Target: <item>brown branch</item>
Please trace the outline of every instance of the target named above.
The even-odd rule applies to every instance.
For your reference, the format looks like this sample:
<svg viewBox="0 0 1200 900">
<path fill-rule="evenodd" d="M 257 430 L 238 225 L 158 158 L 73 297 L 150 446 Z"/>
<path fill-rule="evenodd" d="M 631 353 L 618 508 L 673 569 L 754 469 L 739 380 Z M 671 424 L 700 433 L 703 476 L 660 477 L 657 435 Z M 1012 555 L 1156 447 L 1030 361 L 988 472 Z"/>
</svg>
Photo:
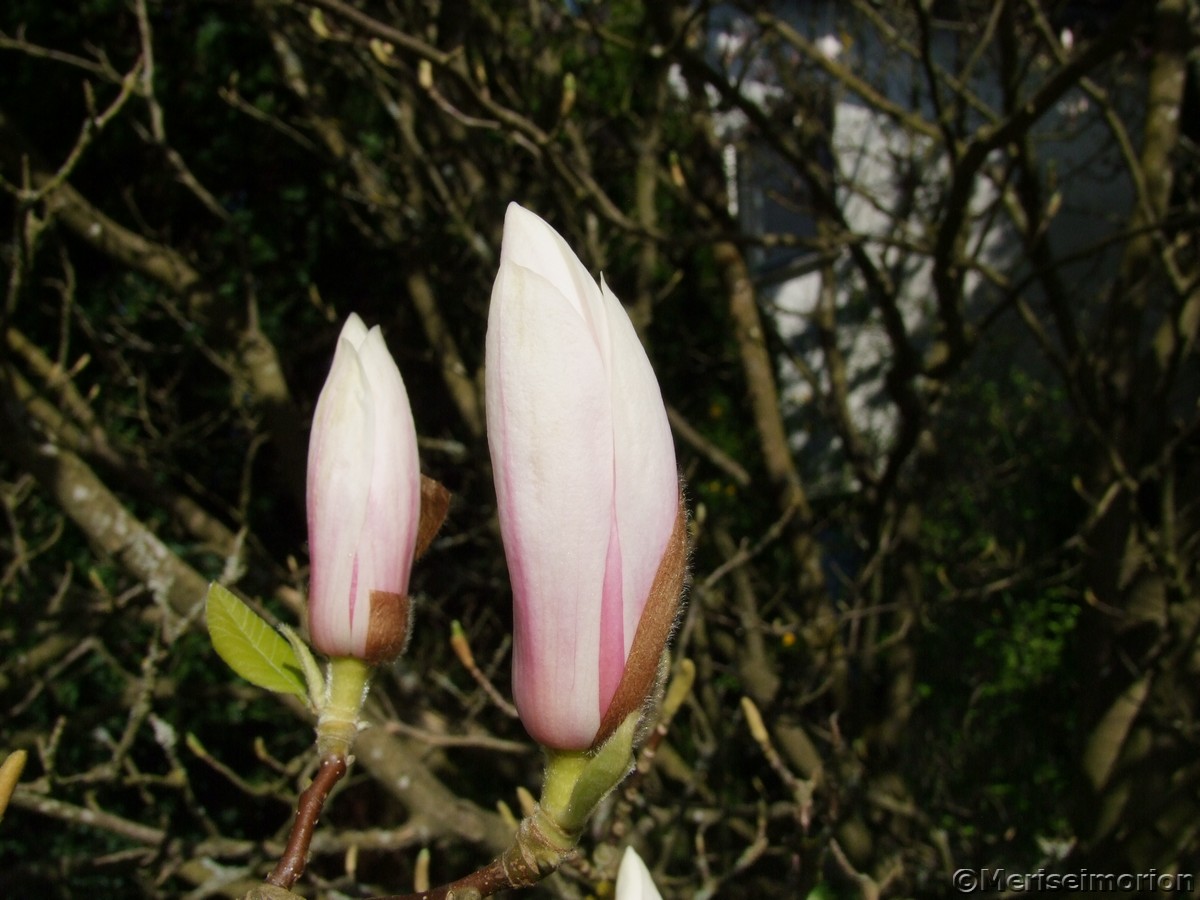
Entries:
<svg viewBox="0 0 1200 900">
<path fill-rule="evenodd" d="M 430 747 L 479 749 L 499 753 L 525 755 L 531 754 L 535 750 L 528 742 L 508 740 L 486 734 L 444 734 L 427 731 L 400 721 L 391 721 L 382 726 L 388 733 L 401 735 L 412 738 Z"/>
<path fill-rule="evenodd" d="M 781 414 L 773 360 L 768 349 L 753 285 L 745 258 L 739 247 L 723 241 L 714 247 L 714 255 L 725 282 L 730 314 L 734 324 L 734 335 L 741 359 L 764 463 L 771 482 L 782 492 L 781 503 L 783 507 L 797 506 L 805 520 L 811 516 L 811 510 L 791 452 Z"/>
<path fill-rule="evenodd" d="M 379 221 L 384 237 L 396 247 L 405 246 L 409 231 L 401 212 L 410 206 L 391 186 L 388 176 L 367 154 L 358 150 L 341 130 L 338 117 L 326 108 L 322 92 L 309 83 L 301 57 L 282 30 L 274 27 L 269 34 L 285 83 L 307 110 L 307 125 L 315 133 L 331 156 L 347 165 L 353 174 L 358 189 Z M 427 275 L 415 261 L 411 261 L 406 270 L 406 286 L 427 340 L 438 358 L 443 381 L 457 410 L 473 436 L 480 437 L 484 434 L 484 414 L 478 386 L 470 374 L 451 328 L 448 324 Z"/>
<path fill-rule="evenodd" d="M 433 288 L 425 272 L 414 264 L 410 266 L 406 282 L 413 305 L 418 314 L 427 338 L 441 363 L 440 370 L 448 391 L 469 431 L 477 438 L 484 435 L 484 414 L 477 384 L 470 376 L 450 327 L 442 313 Z"/>
<path fill-rule="evenodd" d="M 734 553 L 728 557 L 702 580 L 696 582 L 695 587 L 696 591 L 705 591 L 713 589 L 727 574 L 751 561 L 780 538 L 797 512 L 793 506 L 785 510 L 780 516 L 753 545 L 747 546 L 744 540 Z"/>
<path fill-rule="evenodd" d="M 437 888 L 406 895 L 390 895 L 370 898 L 376 900 L 471 900 L 495 894 L 503 890 L 518 889 L 532 886 L 551 874 L 575 854 L 575 845 L 578 835 L 569 835 L 561 830 L 539 806 L 519 824 L 516 836 L 500 856 L 485 866 L 460 879 Z"/>
<path fill-rule="evenodd" d="M 577 158 L 564 152 L 552 135 L 536 124 L 530 117 L 498 102 L 487 86 L 476 81 L 461 52 L 443 52 L 411 35 L 376 19 L 340 0 L 306 0 L 310 5 L 327 10 L 351 22 L 364 33 L 385 40 L 431 64 L 437 74 L 446 76 L 478 110 L 468 121 L 461 112 L 454 119 L 465 126 L 477 121 L 490 130 L 499 122 L 510 141 L 522 147 L 545 164 L 567 185 L 576 197 L 590 200 L 599 214 L 622 231 L 662 242 L 670 241 L 672 236 L 646 227 L 625 214 L 621 207 L 602 187 L 589 167 L 580 165 Z M 426 90 L 434 102 L 445 101 L 445 94 L 431 82 Z"/>
<path fill-rule="evenodd" d="M 1003 121 L 981 127 L 962 150 L 952 171 L 933 250 L 933 282 L 938 312 L 949 352 L 938 364 L 939 373 L 956 367 L 967 353 L 969 338 L 962 307 L 961 279 L 964 273 L 961 251 L 979 170 L 993 151 L 1019 138 L 1089 71 L 1109 58 L 1127 42 L 1132 29 L 1145 13 L 1144 0 L 1128 0 L 1103 33 L 1053 73 Z M 956 148 L 946 147 L 948 153 Z"/>
<path fill-rule="evenodd" d="M 302 499 L 307 445 L 277 350 L 251 317 L 233 317 L 218 297 L 204 286 L 201 274 L 175 248 L 155 242 L 109 218 L 56 173 L 49 171 L 19 129 L 0 111 L 0 165 L 18 170 L 28 166 L 33 186 L 44 190 L 47 211 L 85 242 L 118 263 L 140 273 L 187 300 L 190 314 L 199 318 L 210 318 L 221 342 L 237 348 L 233 356 L 235 374 L 246 382 L 263 411 L 273 444 L 281 459 L 282 483 L 293 487 L 294 496 Z"/>
<path fill-rule="evenodd" d="M 37 445 L 23 422 L 13 420 L 5 411 L 0 417 L 6 437 L 2 447 L 4 454 L 34 476 L 59 506 L 99 548 L 117 560 L 152 592 L 156 600 L 179 616 L 193 616 L 207 591 L 207 580 L 181 559 L 127 509 L 87 464 L 70 450 L 50 444 Z"/>
<path fill-rule="evenodd" d="M 796 805 L 796 816 L 807 831 L 811 818 L 813 793 L 821 777 L 821 769 L 811 779 L 801 779 L 791 772 L 776 749 L 758 708 L 750 697 L 744 695 L 741 700 L 741 708 L 752 736 L 762 751 L 768 763 L 792 795 Z"/>
<path fill-rule="evenodd" d="M 118 223 L 97 209 L 69 184 L 59 178 L 57 173 L 49 170 L 24 136 L 0 108 L 0 160 L 6 168 L 18 170 L 28 164 L 33 185 L 38 190 L 51 186 L 45 198 L 49 211 L 57 216 L 59 220 L 94 248 L 124 265 L 141 273 L 181 295 L 188 295 L 195 290 L 200 279 L 199 275 L 174 248 L 157 244 Z"/>
<path fill-rule="evenodd" d="M 776 33 L 792 46 L 801 51 L 808 61 L 816 64 L 839 83 L 864 100 L 868 106 L 889 116 L 911 132 L 933 138 L 941 136 L 938 126 L 889 99 L 882 93 L 856 74 L 850 67 L 842 65 L 824 54 L 796 29 L 769 12 L 761 12 L 756 15 L 756 22 L 766 30 Z"/>
<path fill-rule="evenodd" d="M 821 266 L 818 304 L 814 316 L 829 384 L 828 399 L 829 412 L 845 447 L 847 457 L 858 479 L 865 485 L 873 484 L 876 477 L 871 457 L 861 433 L 852 416 L 848 364 L 838 340 L 837 317 L 837 287 L 835 271 L 831 262 Z"/>
<path fill-rule="evenodd" d="M 478 667 L 466 636 L 459 621 L 452 621 L 450 642 L 452 649 L 462 665 L 491 700 L 509 718 L 518 718 L 519 714 L 514 705 L 501 695 L 499 691 L 484 672 Z"/>
<path fill-rule="evenodd" d="M 680 411 L 673 406 L 667 405 L 666 410 L 671 427 L 676 436 L 741 487 L 748 487 L 752 481 L 750 474 L 743 466 L 706 438 L 698 429 L 694 427 Z"/>
<path fill-rule="evenodd" d="M 759 703 L 768 704 L 774 699 L 782 683 L 773 657 L 767 651 L 764 639 L 764 628 L 753 583 L 745 566 L 732 568 L 733 610 L 741 626 L 737 662 L 738 672 L 747 690 Z M 724 528 L 716 524 L 713 529 L 714 542 L 721 555 L 727 558 L 734 557 L 739 549 Z"/>
<path fill-rule="evenodd" d="M 408 826 L 426 834 L 430 840 L 444 836 L 455 836 L 493 852 L 499 852 L 511 843 L 512 830 L 497 813 L 482 808 L 454 793 L 421 760 L 421 746 L 417 742 L 389 732 L 385 722 L 378 721 L 375 710 L 369 704 L 366 711 L 368 721 L 375 726 L 362 731 L 355 739 L 355 761 L 369 772 L 379 785 L 404 806 L 410 817 Z"/>
<path fill-rule="evenodd" d="M 80 132 L 66 159 L 48 179 L 35 179 L 32 191 L 28 184 L 14 191 L 23 203 L 38 202 L 61 186 L 71 175 L 96 137 L 120 112 L 133 95 L 139 74 L 143 67 L 141 58 L 122 79 L 120 93 L 103 113 L 95 110 L 95 99 L 90 83 L 85 82 L 84 87 L 85 102 L 88 112 Z M 0 129 L 4 124 L 3 117 L 0 113 Z M 13 190 L 12 186 L 5 184 L 6 189 Z"/>
<path fill-rule="evenodd" d="M 751 101 L 698 53 L 681 53 L 678 59 L 684 74 L 716 90 L 722 99 L 746 115 L 754 132 L 795 171 L 809 192 L 823 238 L 820 250 L 831 258 L 844 250 L 866 284 L 866 294 L 879 312 L 891 346 L 891 366 L 884 384 L 900 415 L 898 433 L 882 473 L 877 478 L 876 502 L 889 493 L 903 465 L 915 446 L 926 404 L 914 384 L 923 367 L 900 308 L 897 288 L 886 269 L 877 264 L 863 239 L 852 232 L 833 181 L 816 154 L 811 152 L 811 135 L 778 125 L 759 104 Z M 763 342 L 756 309 L 752 313 L 753 291 L 747 275 L 739 275 L 735 269 L 747 270 L 744 259 L 737 261 L 740 249 L 733 241 L 721 239 L 712 244 L 719 263 L 730 260 L 722 266 L 727 285 L 732 292 L 744 277 L 750 304 L 730 298 L 747 376 L 762 385 L 762 379 L 755 373 L 771 363 L 769 355 L 750 346 L 747 338 Z M 770 410 L 768 405 L 777 403 L 773 388 L 751 398 L 757 421 L 768 428 L 767 436 L 760 432 L 760 441 L 773 447 L 768 463 L 774 467 L 773 479 L 782 496 L 784 509 L 802 499 L 800 525 L 809 523 L 806 498 L 796 498 L 788 482 L 790 449 L 777 437 L 783 429 L 769 420 L 780 416 L 778 409 Z M 821 584 L 819 567 L 810 561 L 807 576 L 815 584 Z M 813 556 L 802 538 L 795 548 L 801 560 Z M 723 198 L 704 196 L 709 208 L 724 208 Z M 695 114 L 709 116 L 710 144 L 716 140 L 709 112 Z M 696 214 L 705 219 L 707 211 L 701 205 Z"/>
<path fill-rule="evenodd" d="M 449 900 L 449 898 L 480 898 L 494 895 L 504 890 L 509 890 L 532 885 L 515 885 L 506 871 L 502 859 L 497 859 L 480 869 L 458 880 L 429 890 L 411 894 L 384 895 L 370 898 L 370 900 Z"/>
<path fill-rule="evenodd" d="M 57 820 L 102 830 L 142 845 L 156 847 L 162 845 L 167 839 L 167 834 L 164 830 L 145 825 L 113 814 L 100 809 L 79 807 L 45 795 L 25 786 L 18 786 L 12 796 L 13 807 L 32 811 Z"/>
<path fill-rule="evenodd" d="M 191 497 L 157 481 L 150 469 L 139 461 L 131 460 L 109 443 L 107 433 L 98 427 L 86 433 L 63 415 L 59 407 L 41 397 L 25 379 L 13 372 L 12 381 L 16 399 L 23 404 L 30 415 L 52 438 L 55 443 L 95 462 L 117 477 L 125 488 L 163 507 L 184 529 L 222 555 L 229 556 L 239 552 L 239 542 L 236 534 L 206 510 Z M 9 329 L 10 338 L 15 330 Z"/>
<path fill-rule="evenodd" d="M 458 52 L 444 53 L 431 45 L 414 37 L 408 33 L 381 22 L 362 11 L 340 0 L 309 0 L 312 6 L 323 8 L 353 23 L 367 33 L 383 39 L 413 54 L 438 66 L 448 66 L 459 56 Z"/>
<path fill-rule="evenodd" d="M 823 582 L 818 553 L 809 532 L 812 516 L 811 508 L 792 454 L 781 410 L 772 357 L 768 349 L 754 289 L 744 255 L 739 247 L 729 242 L 719 242 L 712 250 L 725 282 L 730 314 L 734 324 L 734 336 L 742 363 L 761 452 L 769 478 L 779 493 L 780 508 L 797 512 L 792 544 L 795 555 L 804 572 L 804 588 L 815 591 Z"/>
<path fill-rule="evenodd" d="M 63 411 L 71 416 L 79 426 L 87 432 L 90 440 L 101 442 L 106 441 L 107 436 L 88 401 L 76 387 L 73 376 L 82 370 L 90 360 L 86 356 L 78 361 L 68 370 L 48 357 L 35 343 L 14 327 L 9 327 L 5 333 L 5 339 L 8 347 L 32 372 L 43 384 L 45 389 L 53 393 L 58 405 L 63 406 Z"/>
<path fill-rule="evenodd" d="M 160 847 L 169 840 L 168 831 L 124 818 L 95 807 L 83 807 L 47 796 L 37 781 L 33 785 L 18 784 L 11 798 L 11 807 L 36 813 L 56 820 L 111 833 L 147 847 Z M 315 836 L 311 843 L 311 851 L 322 854 L 343 854 L 350 848 L 385 850 L 405 849 L 421 843 L 425 839 L 419 830 L 407 826 L 395 829 L 341 830 L 335 834 L 326 832 Z M 261 842 L 215 836 L 201 841 L 190 848 L 194 859 L 209 857 L 231 860 L 254 858 L 263 848 L 269 853 L 283 853 L 286 846 L 274 841 Z"/>
<path fill-rule="evenodd" d="M 657 720 L 653 729 L 636 755 L 634 770 L 621 786 L 609 826 L 609 843 L 616 846 L 622 842 L 634 809 L 639 800 L 643 785 L 648 774 L 654 766 L 674 718 L 682 705 L 691 695 L 696 675 L 696 667 L 692 660 L 685 658 L 680 660 L 667 686 L 657 712 Z"/>
<path fill-rule="evenodd" d="M 1130 228 L 1137 236 L 1127 243 L 1113 291 L 1106 331 L 1105 360 L 1115 370 L 1107 376 L 1115 382 L 1123 382 L 1124 399 L 1136 408 L 1159 407 L 1166 374 L 1174 369 L 1174 355 L 1179 345 L 1173 322 L 1167 322 L 1158 336 L 1158 346 L 1145 363 L 1134 366 L 1131 362 L 1138 350 L 1143 313 L 1157 295 L 1157 285 L 1150 274 L 1162 236 L 1157 228 L 1143 230 L 1143 226 L 1161 226 L 1170 202 L 1175 170 L 1172 160 L 1179 142 L 1189 50 L 1188 6 L 1187 0 L 1159 0 L 1155 5 L 1155 52 L 1146 90 L 1146 115 L 1141 152 L 1136 169 L 1144 180 L 1145 192 L 1131 215 Z M 1133 369 L 1141 378 L 1127 379 L 1128 369 Z"/>
<path fill-rule="evenodd" d="M 13 38 L 0 31 L 0 50 L 15 50 L 33 58 L 44 59 L 74 67 L 111 82 L 120 82 L 124 76 L 115 70 L 101 54 L 99 62 L 64 51 L 35 44 L 20 37 Z"/>
<path fill-rule="evenodd" d="M 301 794 L 298 801 L 295 819 L 286 848 L 277 865 L 267 879 L 267 883 L 289 889 L 304 872 L 315 827 L 331 790 L 347 771 L 346 757 L 334 754 L 321 760 L 320 768 L 312 782 Z"/>
</svg>

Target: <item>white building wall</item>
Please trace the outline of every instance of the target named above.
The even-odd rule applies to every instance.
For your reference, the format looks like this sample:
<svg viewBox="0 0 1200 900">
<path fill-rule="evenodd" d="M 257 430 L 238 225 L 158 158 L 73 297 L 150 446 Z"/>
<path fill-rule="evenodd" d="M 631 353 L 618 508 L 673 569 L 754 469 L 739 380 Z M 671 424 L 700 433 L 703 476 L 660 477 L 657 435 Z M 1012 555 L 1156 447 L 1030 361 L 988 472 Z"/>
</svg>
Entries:
<svg viewBox="0 0 1200 900">
<path fill-rule="evenodd" d="M 866 253 L 898 284 L 901 312 L 918 347 L 927 346 L 934 319 L 931 262 L 918 248 L 929 243 L 928 229 L 949 186 L 946 161 L 931 139 L 911 132 L 835 83 L 832 90 L 831 165 L 835 167 L 838 201 L 852 233 L 866 237 Z M 1088 254 L 1127 219 L 1132 195 L 1126 167 L 1095 103 L 1081 91 L 1072 91 L 1035 125 L 1031 142 L 1041 168 L 1044 194 L 1056 209 L 1048 237 L 1056 258 L 1080 257 L 1060 272 L 1077 296 L 1081 312 L 1096 301 L 1115 270 L 1117 253 Z M 895 414 L 882 388 L 891 350 L 878 313 L 869 307 L 862 280 L 845 251 L 833 266 L 838 327 L 837 340 L 849 366 L 851 416 L 870 443 L 885 446 L 894 429 Z M 915 61 L 879 41 L 871 27 L 839 19 L 846 7 L 828 3 L 800 4 L 792 23 L 810 39 L 896 102 L 934 117 L 924 75 Z M 821 291 L 821 272 L 804 270 L 803 250 L 782 257 L 778 251 L 760 256 L 761 292 L 783 339 L 817 373 L 825 369 L 810 321 Z M 793 188 L 775 160 L 740 138 L 736 119 L 727 123 L 731 144 L 741 147 L 737 162 L 739 215 L 748 233 L 782 230 L 811 235 L 813 222 L 791 204 L 774 201 Z M 973 191 L 970 251 L 979 263 L 1016 282 L 1031 271 L 999 184 L 1006 176 L 1004 155 L 998 152 L 981 171 Z M 819 417 L 812 414 L 812 389 L 786 358 L 780 365 L 785 402 L 794 424 L 792 439 L 796 450 L 819 450 L 835 437 L 821 433 Z M 933 53 L 938 66 L 955 71 L 970 36 L 951 28 L 934 36 Z M 966 277 L 968 319 L 999 302 L 998 290 L 976 271 Z M 1001 109 L 1001 91 L 989 60 L 983 59 L 970 89 L 992 110 Z M 770 84 L 750 82 L 746 90 L 767 108 L 779 94 Z M 1019 343 L 1021 326 L 1011 314 L 997 326 L 1011 344 Z M 1140 93 L 1133 75 L 1121 96 L 1133 104 Z M 1022 292 L 1039 309 L 1040 292 L 1035 279 Z M 829 488 L 837 487 L 841 472 L 825 472 Z M 781 276 L 789 263 L 804 274 Z M 985 113 L 978 112 L 972 128 L 986 123 Z"/>
</svg>

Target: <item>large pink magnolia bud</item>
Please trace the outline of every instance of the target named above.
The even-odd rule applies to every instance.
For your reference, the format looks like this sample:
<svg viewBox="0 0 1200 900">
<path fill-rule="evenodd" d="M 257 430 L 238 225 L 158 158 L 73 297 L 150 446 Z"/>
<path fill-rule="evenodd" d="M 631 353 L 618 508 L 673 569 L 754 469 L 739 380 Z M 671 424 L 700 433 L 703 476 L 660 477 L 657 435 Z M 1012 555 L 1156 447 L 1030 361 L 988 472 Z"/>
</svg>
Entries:
<svg viewBox="0 0 1200 900">
<path fill-rule="evenodd" d="M 311 566 L 309 607 L 312 644 L 326 655 L 358 657 L 373 663 L 389 661 L 402 651 L 408 632 L 408 588 L 418 529 L 421 491 L 415 427 L 404 383 L 377 326 L 368 331 L 358 315 L 351 315 L 343 328 L 328 378 L 317 403 L 310 441 L 307 484 L 307 504 Z"/>
<path fill-rule="evenodd" d="M 671 434 L 657 380 L 626 312 L 602 280 L 598 286 L 564 240 L 538 216 L 513 203 L 506 214 L 499 272 L 493 288 L 486 345 L 486 409 L 501 528 L 514 598 L 513 692 L 522 720 L 534 740 L 557 750 L 583 750 L 597 745 L 644 703 L 653 686 L 659 661 L 678 608 L 686 562 L 686 530 Z"/>
</svg>

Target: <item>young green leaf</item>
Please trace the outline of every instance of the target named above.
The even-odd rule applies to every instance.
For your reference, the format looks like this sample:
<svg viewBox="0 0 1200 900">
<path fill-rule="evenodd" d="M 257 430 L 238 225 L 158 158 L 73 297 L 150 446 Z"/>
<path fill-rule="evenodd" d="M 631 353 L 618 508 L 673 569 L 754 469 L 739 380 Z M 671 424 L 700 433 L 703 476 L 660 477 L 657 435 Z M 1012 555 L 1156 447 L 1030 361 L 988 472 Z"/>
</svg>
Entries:
<svg viewBox="0 0 1200 900">
<path fill-rule="evenodd" d="M 299 661 L 307 684 L 309 705 L 311 710 L 319 713 L 324 703 L 325 687 L 325 679 L 309 647 L 297 633 L 292 628 L 285 624 L 280 624 L 279 630 L 291 646 Z"/>
<path fill-rule="evenodd" d="M 225 588 L 215 582 L 210 585 L 207 597 L 206 610 L 208 629 L 214 648 L 222 659 L 239 675 L 257 686 L 276 692 L 293 693 L 306 698 L 307 691 L 300 661 L 290 644 L 238 598 Z"/>
</svg>

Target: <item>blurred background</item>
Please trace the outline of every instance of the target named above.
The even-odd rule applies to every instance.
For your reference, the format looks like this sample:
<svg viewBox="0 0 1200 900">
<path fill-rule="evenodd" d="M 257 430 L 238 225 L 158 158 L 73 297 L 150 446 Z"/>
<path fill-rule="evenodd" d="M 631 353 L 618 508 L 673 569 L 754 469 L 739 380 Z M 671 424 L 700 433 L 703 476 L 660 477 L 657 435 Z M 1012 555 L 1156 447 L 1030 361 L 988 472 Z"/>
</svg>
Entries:
<svg viewBox="0 0 1200 900">
<path fill-rule="evenodd" d="M 236 678 L 211 651 L 201 615 L 207 582 L 221 580 L 273 622 L 302 623 L 307 561 L 303 486 L 309 422 L 345 315 L 381 325 L 410 390 L 425 471 L 455 494 L 446 527 L 414 573 L 415 627 L 407 655 L 377 676 L 355 767 L 325 809 L 301 891 L 312 897 L 362 897 L 451 880 L 489 861 L 512 834 L 503 814 L 540 785 L 540 754 L 507 709 L 511 613 L 482 413 L 483 337 L 505 206 L 516 200 L 548 219 L 626 304 L 663 385 L 692 511 L 693 576 L 671 655 L 695 663 L 697 679 L 653 757 L 594 821 L 577 858 L 530 896 L 609 897 L 621 849 L 635 845 L 667 898 L 952 896 L 956 868 L 1185 874 L 1200 871 L 1200 436 L 1197 341 L 1200 324 L 1200 7 L 1195 0 L 813 0 L 773 3 L 426 0 L 7 0 L 0 15 L 0 265 L 4 278 L 0 366 L 0 751 L 28 750 L 29 764 L 0 827 L 0 893 L 7 897 L 239 897 L 270 870 L 315 760 L 305 711 Z M 479 677 L 451 650 L 451 622 L 461 622 Z"/>
</svg>

